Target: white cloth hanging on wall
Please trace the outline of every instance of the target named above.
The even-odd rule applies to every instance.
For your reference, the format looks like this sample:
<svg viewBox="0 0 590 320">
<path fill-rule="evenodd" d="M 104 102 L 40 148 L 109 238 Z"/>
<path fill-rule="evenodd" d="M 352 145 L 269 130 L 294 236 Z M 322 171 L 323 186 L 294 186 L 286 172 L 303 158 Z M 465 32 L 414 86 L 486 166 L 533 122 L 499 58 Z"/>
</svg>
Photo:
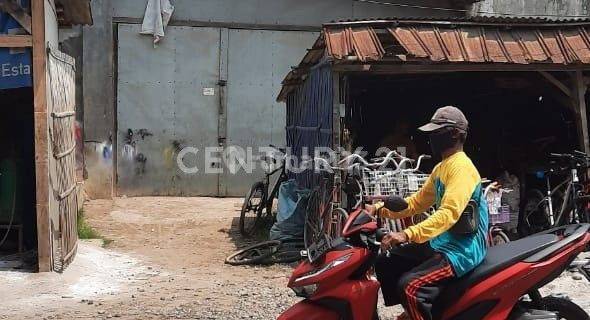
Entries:
<svg viewBox="0 0 590 320">
<path fill-rule="evenodd" d="M 169 22 L 175 7 L 168 0 L 148 0 L 144 16 L 140 34 L 149 34 L 153 35 L 153 42 L 155 46 L 165 35 L 164 31 Z"/>
</svg>

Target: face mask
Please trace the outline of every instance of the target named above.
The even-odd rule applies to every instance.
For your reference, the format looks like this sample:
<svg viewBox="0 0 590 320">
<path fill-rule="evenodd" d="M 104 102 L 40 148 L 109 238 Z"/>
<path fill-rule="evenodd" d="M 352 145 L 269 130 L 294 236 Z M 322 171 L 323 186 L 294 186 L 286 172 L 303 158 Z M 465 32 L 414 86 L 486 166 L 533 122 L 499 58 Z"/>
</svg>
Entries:
<svg viewBox="0 0 590 320">
<path fill-rule="evenodd" d="M 453 139 L 453 134 L 452 130 L 444 130 L 441 132 L 436 132 L 429 135 L 430 146 L 433 154 L 433 156 L 442 156 L 442 152 L 454 146 L 456 142 L 454 138 Z"/>
</svg>

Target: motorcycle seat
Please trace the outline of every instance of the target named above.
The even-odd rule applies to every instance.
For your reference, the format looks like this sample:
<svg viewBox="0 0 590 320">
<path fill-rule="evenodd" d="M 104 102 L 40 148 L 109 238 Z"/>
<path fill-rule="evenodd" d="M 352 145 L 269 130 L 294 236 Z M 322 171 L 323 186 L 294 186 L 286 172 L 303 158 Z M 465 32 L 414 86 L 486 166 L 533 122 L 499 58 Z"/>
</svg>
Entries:
<svg viewBox="0 0 590 320">
<path fill-rule="evenodd" d="M 515 241 L 489 248 L 485 259 L 478 267 L 447 287 L 441 295 L 441 305 L 446 306 L 453 302 L 458 300 L 463 293 L 471 286 L 480 282 L 486 278 L 542 250 L 559 241 L 559 237 L 553 234 L 538 234 Z"/>
</svg>

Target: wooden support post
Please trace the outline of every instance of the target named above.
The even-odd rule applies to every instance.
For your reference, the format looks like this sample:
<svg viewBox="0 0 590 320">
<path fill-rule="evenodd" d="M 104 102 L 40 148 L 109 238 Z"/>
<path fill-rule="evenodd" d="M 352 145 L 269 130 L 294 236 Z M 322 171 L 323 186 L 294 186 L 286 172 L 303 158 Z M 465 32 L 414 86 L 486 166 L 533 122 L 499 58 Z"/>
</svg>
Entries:
<svg viewBox="0 0 590 320">
<path fill-rule="evenodd" d="M 29 35 L 0 35 L 0 47 L 7 48 L 14 48 L 31 47 L 32 45 L 32 37 Z"/>
<path fill-rule="evenodd" d="M 44 0 L 31 0 L 32 17 L 33 59 L 33 81 L 34 103 L 34 132 L 36 195 L 36 206 L 38 253 L 38 264 L 40 272 L 52 271 L 52 259 L 51 236 L 49 218 L 49 180 L 48 151 L 48 127 L 46 83 L 46 61 Z"/>
<path fill-rule="evenodd" d="M 578 119 L 581 131 L 579 130 L 582 136 L 580 138 L 580 144 L 584 152 L 590 155 L 590 146 L 588 133 L 588 129 L 586 104 L 586 100 L 585 96 L 587 91 L 587 86 L 584 81 L 583 74 L 581 70 L 577 70 L 575 73 L 575 83 L 577 98 L 577 104 L 579 112 L 579 119 Z"/>
</svg>

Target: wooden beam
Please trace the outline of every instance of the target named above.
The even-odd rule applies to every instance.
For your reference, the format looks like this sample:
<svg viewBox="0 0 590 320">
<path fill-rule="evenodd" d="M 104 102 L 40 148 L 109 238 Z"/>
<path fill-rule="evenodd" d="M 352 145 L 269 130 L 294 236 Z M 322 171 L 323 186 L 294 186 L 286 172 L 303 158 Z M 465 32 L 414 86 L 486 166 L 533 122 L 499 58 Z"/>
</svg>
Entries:
<svg viewBox="0 0 590 320">
<path fill-rule="evenodd" d="M 538 71 L 542 76 L 559 89 L 568 97 L 572 97 L 572 93 L 570 89 L 564 84 L 548 72 L 546 71 Z"/>
<path fill-rule="evenodd" d="M 32 34 L 32 19 L 29 15 L 16 1 L 12 0 L 0 0 L 0 11 L 6 12 L 18 22 L 28 33 L 28 34 Z"/>
<path fill-rule="evenodd" d="M 582 138 L 580 136 L 580 143 L 586 153 L 590 155 L 590 146 L 588 133 L 588 129 L 586 104 L 586 100 L 585 96 L 587 91 L 587 86 L 585 85 L 582 71 L 576 71 L 575 76 L 575 81 L 579 113 L 579 118 L 581 129 Z"/>
<path fill-rule="evenodd" d="M 414 74 L 435 73 L 458 72 L 506 72 L 529 71 L 563 71 L 590 70 L 590 64 L 569 65 L 553 64 L 501 64 L 479 63 L 463 64 L 459 63 L 441 64 L 422 64 L 392 63 L 390 64 L 335 64 L 332 69 L 337 72 L 384 74 Z"/>
<path fill-rule="evenodd" d="M 566 97 L 555 90 L 548 90 L 545 94 L 560 104 L 564 107 L 576 114 L 580 111 L 577 108 L 577 103 L 575 103 L 574 99 L 569 97 Z"/>
<path fill-rule="evenodd" d="M 34 138 L 35 160 L 36 200 L 38 265 L 40 272 L 52 271 L 52 242 L 49 217 L 49 194 L 48 129 L 46 67 L 45 24 L 44 0 L 31 0 L 32 16 L 32 31 L 33 51 L 32 55 L 33 65 L 34 118 L 35 134 Z"/>
<path fill-rule="evenodd" d="M 32 47 L 32 36 L 28 35 L 0 35 L 0 47 L 16 48 L 23 47 Z"/>
</svg>

